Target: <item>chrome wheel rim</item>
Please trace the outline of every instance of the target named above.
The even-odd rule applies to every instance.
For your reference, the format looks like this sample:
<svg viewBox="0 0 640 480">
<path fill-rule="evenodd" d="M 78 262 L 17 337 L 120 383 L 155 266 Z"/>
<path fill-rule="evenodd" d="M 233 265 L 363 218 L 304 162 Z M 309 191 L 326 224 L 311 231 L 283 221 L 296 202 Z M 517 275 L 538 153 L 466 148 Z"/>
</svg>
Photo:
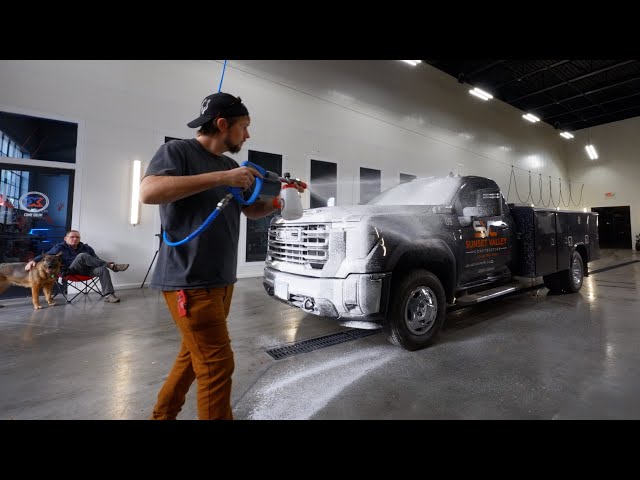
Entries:
<svg viewBox="0 0 640 480">
<path fill-rule="evenodd" d="M 404 315 L 406 325 L 410 332 L 415 335 L 424 335 L 432 328 L 436 320 L 438 308 L 437 301 L 435 294 L 429 287 L 423 286 L 419 286 L 411 292 L 405 304 Z"/>
<path fill-rule="evenodd" d="M 571 270 L 572 272 L 572 277 L 575 288 L 580 287 L 583 279 L 582 270 L 578 257 L 574 257 Z"/>
</svg>

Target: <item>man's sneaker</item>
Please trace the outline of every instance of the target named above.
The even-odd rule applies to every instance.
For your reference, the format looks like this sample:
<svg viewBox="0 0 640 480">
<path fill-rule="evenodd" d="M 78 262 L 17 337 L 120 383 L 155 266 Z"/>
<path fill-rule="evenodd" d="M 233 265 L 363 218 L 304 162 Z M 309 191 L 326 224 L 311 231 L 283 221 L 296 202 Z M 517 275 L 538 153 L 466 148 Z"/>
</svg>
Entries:
<svg viewBox="0 0 640 480">
<path fill-rule="evenodd" d="M 116 295 L 112 293 L 113 294 L 107 294 L 109 295 L 105 296 L 105 302 L 114 303 L 119 303 L 120 301 L 120 300 Z"/>
<path fill-rule="evenodd" d="M 108 268 L 115 272 L 119 272 L 127 270 L 129 266 L 129 264 L 122 264 L 110 263 L 109 265 L 108 263 Z"/>
</svg>

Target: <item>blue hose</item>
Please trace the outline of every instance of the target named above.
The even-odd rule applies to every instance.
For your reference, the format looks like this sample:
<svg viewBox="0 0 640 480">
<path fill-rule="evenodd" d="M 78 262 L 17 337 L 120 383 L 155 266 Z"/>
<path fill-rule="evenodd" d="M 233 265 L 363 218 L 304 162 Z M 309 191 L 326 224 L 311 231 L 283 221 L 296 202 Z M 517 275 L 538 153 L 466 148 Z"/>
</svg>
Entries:
<svg viewBox="0 0 640 480">
<path fill-rule="evenodd" d="M 244 205 L 251 205 L 256 201 L 262 190 L 263 182 L 263 178 L 255 177 L 255 187 L 253 192 L 248 200 L 244 200 L 242 188 L 236 187 L 228 187 L 229 193 L 217 204 L 216 208 L 197 229 L 182 240 L 174 242 L 170 241 L 165 230 L 163 230 L 163 240 L 167 245 L 172 247 L 181 245 L 190 241 L 204 231 L 217 217 L 221 210 L 225 208 L 232 198 Z M 260 166 L 245 160 L 240 166 L 249 166 L 255 168 L 263 177 L 273 181 L 279 181 L 279 176 L 266 170 Z"/>
<path fill-rule="evenodd" d="M 165 229 L 163 232 L 163 238 L 165 243 L 169 246 L 176 246 L 181 245 L 190 241 L 197 236 L 206 228 L 213 222 L 220 212 L 224 207 L 221 208 L 217 207 L 208 217 L 201 226 L 182 240 L 175 242 L 171 242 L 168 238 Z"/>
<path fill-rule="evenodd" d="M 222 91 L 221 90 L 221 87 L 223 82 L 225 70 L 226 70 L 227 60 L 225 60 L 224 63 L 223 68 L 219 85 L 218 92 Z"/>
</svg>

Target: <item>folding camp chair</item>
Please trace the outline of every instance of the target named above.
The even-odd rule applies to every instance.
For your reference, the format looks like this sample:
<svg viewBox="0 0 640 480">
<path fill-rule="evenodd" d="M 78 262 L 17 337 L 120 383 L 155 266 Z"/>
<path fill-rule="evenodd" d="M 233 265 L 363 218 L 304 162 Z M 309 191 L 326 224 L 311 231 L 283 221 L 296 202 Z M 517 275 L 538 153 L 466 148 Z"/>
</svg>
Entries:
<svg viewBox="0 0 640 480">
<path fill-rule="evenodd" d="M 98 277 L 73 274 L 69 274 L 58 278 L 56 283 L 58 291 L 63 295 L 67 303 L 71 303 L 79 294 L 88 294 L 91 292 L 97 293 L 102 297 L 103 295 L 101 291 Z M 70 293 L 69 289 L 74 289 Z"/>
</svg>

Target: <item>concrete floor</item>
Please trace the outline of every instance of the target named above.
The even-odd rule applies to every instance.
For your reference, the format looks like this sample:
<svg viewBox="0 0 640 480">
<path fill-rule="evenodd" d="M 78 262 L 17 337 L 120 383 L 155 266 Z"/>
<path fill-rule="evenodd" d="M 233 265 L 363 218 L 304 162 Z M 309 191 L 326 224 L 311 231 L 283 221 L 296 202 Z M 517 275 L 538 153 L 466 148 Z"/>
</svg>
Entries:
<svg viewBox="0 0 640 480">
<path fill-rule="evenodd" d="M 640 335 L 639 262 L 596 273 L 586 279 L 582 290 L 575 295 L 548 295 L 545 287 L 448 313 L 445 329 L 434 346 L 417 352 L 407 352 L 389 344 L 382 333 L 278 360 L 268 355 L 266 349 L 345 330 L 332 321 L 309 315 L 267 297 L 258 278 L 241 279 L 236 286 L 229 325 L 236 362 L 232 399 L 235 419 L 640 419 Z M 0 311 L 0 419 L 148 419 L 159 389 L 172 364 L 179 344 L 179 335 L 158 292 L 146 289 L 120 290 L 121 304 L 105 304 L 96 294 L 78 298 L 71 304 L 34 311 L 29 300 L 8 300 Z M 640 254 L 627 250 L 610 250 L 589 266 L 592 270 L 640 259 Z M 179 419 L 196 419 L 195 382 Z"/>
</svg>

